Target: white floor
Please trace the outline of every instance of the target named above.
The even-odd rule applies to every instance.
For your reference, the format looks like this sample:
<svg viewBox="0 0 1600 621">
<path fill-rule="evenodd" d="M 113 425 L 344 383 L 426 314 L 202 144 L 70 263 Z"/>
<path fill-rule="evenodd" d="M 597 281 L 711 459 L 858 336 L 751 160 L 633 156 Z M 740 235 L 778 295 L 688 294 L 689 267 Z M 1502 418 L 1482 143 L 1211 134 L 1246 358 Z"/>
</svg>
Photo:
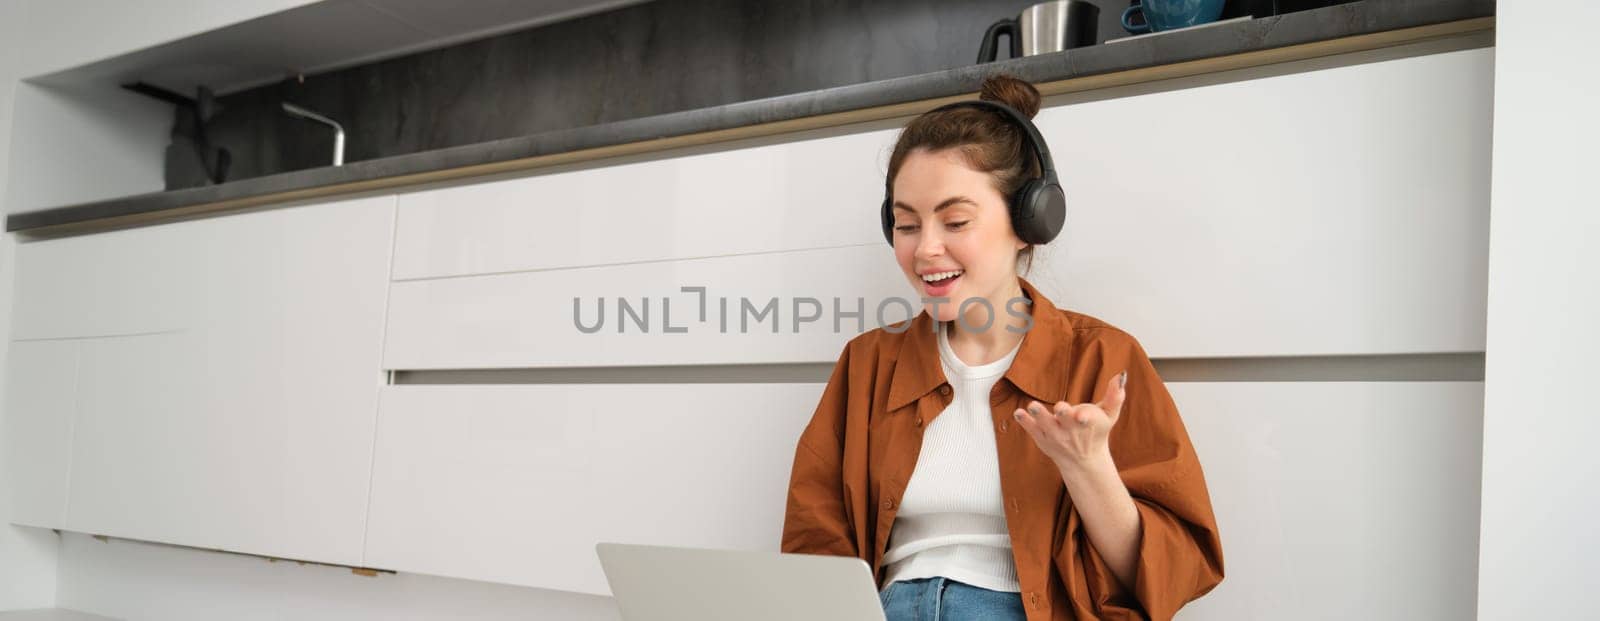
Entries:
<svg viewBox="0 0 1600 621">
<path fill-rule="evenodd" d="M 56 609 L 41 609 L 21 611 L 0 612 L 0 621 L 117 621 L 112 618 L 65 609 L 54 608 Z"/>
<path fill-rule="evenodd" d="M 61 544 L 57 605 L 64 609 L 111 615 L 124 621 L 305 620 L 351 621 L 461 619 L 488 621 L 537 618 L 582 621 L 614 621 L 620 618 L 612 599 L 607 597 L 416 575 L 383 573 L 373 577 L 354 575 L 349 569 L 291 562 L 118 540 L 101 541 L 85 535 L 64 532 Z M 0 617 L 0 621 L 105 621 L 102 617 Z"/>
</svg>

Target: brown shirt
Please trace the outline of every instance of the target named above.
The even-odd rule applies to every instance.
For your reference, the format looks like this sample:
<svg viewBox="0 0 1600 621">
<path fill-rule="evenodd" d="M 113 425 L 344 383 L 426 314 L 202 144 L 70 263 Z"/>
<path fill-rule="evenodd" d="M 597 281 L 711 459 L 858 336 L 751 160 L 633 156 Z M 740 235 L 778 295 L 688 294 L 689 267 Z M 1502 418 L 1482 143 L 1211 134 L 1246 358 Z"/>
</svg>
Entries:
<svg viewBox="0 0 1600 621">
<path fill-rule="evenodd" d="M 1139 343 L 1130 334 L 1087 315 L 1057 308 L 1023 278 L 1021 284 L 1032 321 L 1012 364 L 990 393 L 1005 514 L 1028 621 L 1079 619 L 1170 619 L 1182 605 L 1212 590 L 1223 578 L 1222 547 L 1201 468 L 1175 404 Z M 880 584 L 885 575 L 881 562 L 899 503 L 918 459 L 923 429 L 952 402 L 952 389 L 942 372 L 932 318 L 924 311 L 911 320 L 859 334 L 845 346 L 811 420 L 798 440 L 788 494 L 781 546 L 783 552 L 855 556 L 867 561 Z M 1099 402 L 1112 376 L 1128 371 L 1127 392 L 1120 418 L 1109 435 L 1110 450 L 1141 517 L 1137 578 L 1132 589 L 1124 587 L 1092 545 L 1057 467 L 1011 416 L 1031 399 L 1045 404 Z M 1008 317 L 1004 306 L 997 308 L 996 327 Z"/>
</svg>

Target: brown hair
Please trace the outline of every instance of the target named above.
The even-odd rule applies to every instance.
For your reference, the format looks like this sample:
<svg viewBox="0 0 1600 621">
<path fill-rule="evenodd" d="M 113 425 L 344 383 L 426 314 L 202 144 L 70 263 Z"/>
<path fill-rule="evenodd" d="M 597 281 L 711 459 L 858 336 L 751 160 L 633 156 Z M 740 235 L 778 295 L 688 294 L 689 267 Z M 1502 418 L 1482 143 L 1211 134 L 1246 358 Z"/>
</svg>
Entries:
<svg viewBox="0 0 1600 621">
<path fill-rule="evenodd" d="M 1040 174 L 1039 166 L 1024 137 L 1022 129 L 996 111 L 975 107 L 965 106 L 919 115 L 902 130 L 889 161 L 887 175 L 890 187 L 908 154 L 919 148 L 934 152 L 956 147 L 972 168 L 989 174 L 995 188 L 1008 202 L 1024 181 Z M 1031 120 L 1040 108 L 1041 96 L 1033 85 L 1012 75 L 999 73 L 987 77 L 981 85 L 980 99 L 1006 104 Z M 1017 253 L 1018 262 L 1024 264 L 1024 274 L 1031 265 L 1035 246 L 1031 244 Z"/>
</svg>

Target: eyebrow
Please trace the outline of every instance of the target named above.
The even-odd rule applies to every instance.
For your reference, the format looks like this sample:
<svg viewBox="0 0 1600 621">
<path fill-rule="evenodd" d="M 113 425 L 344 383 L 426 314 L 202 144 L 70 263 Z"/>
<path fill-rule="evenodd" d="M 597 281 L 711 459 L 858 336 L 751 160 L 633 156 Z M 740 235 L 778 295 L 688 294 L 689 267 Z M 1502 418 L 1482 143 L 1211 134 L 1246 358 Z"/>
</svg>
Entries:
<svg viewBox="0 0 1600 621">
<path fill-rule="evenodd" d="M 933 211 L 936 213 L 954 204 L 961 203 L 966 203 L 976 207 L 976 202 L 964 196 L 954 196 L 945 199 L 936 206 Z M 914 212 L 914 209 L 902 202 L 896 201 L 893 205 L 894 208 L 901 209 Z"/>
</svg>

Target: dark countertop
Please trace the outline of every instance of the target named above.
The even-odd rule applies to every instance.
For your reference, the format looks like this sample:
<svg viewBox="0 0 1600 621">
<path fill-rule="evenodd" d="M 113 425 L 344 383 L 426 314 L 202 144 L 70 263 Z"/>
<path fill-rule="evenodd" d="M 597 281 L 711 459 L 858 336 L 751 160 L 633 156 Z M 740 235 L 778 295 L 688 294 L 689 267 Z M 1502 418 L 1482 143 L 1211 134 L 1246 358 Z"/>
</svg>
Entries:
<svg viewBox="0 0 1600 621">
<path fill-rule="evenodd" d="M 1389 31 L 1494 16 L 1495 0 L 1366 0 L 1359 2 L 1203 28 L 1175 31 L 1136 39 L 901 78 L 871 82 L 473 144 L 232 181 L 217 185 L 157 192 L 11 214 L 6 221 L 7 232 L 149 214 L 227 201 L 234 202 L 328 186 L 343 185 L 727 129 L 973 93 L 988 74 L 1003 70 L 1038 84 Z M 351 192 L 370 188 L 351 185 Z"/>
</svg>

